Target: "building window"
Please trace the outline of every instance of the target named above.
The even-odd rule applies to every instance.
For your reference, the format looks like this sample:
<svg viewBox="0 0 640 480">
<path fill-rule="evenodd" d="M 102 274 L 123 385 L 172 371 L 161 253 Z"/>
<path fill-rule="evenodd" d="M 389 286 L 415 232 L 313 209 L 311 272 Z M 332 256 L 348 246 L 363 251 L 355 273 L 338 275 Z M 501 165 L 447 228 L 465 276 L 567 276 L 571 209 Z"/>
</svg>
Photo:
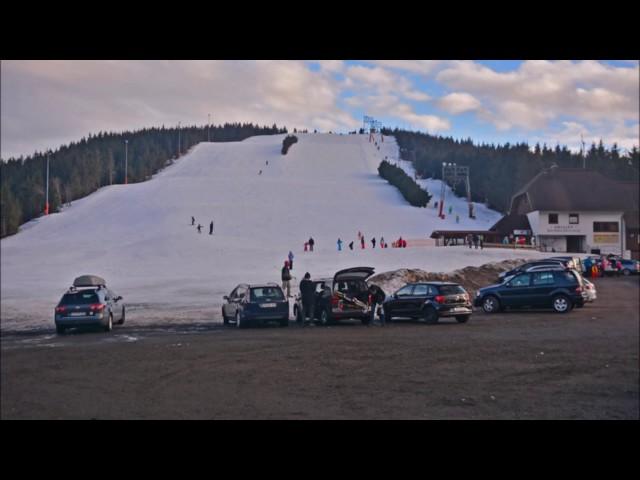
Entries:
<svg viewBox="0 0 640 480">
<path fill-rule="evenodd" d="M 551 224 L 558 224 L 558 214 L 556 213 L 551 213 L 549 214 L 548 215 L 548 223 Z"/>
<path fill-rule="evenodd" d="M 593 232 L 619 232 L 619 222 L 593 222 Z"/>
<path fill-rule="evenodd" d="M 571 213 L 573 214 L 569 214 L 569 224 L 579 224 L 579 214 Z"/>
</svg>

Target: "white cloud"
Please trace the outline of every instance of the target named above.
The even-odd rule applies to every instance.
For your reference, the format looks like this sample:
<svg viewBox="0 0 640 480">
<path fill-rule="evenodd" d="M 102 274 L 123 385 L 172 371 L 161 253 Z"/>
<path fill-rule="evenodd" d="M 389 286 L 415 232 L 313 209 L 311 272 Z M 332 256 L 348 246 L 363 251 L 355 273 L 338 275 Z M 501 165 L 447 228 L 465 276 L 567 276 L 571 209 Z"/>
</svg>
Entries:
<svg viewBox="0 0 640 480">
<path fill-rule="evenodd" d="M 481 107 L 481 102 L 470 94 L 458 92 L 454 92 L 443 97 L 439 100 L 438 104 L 441 108 L 450 113 L 455 114 L 463 113 L 463 112 L 476 110 Z"/>
</svg>

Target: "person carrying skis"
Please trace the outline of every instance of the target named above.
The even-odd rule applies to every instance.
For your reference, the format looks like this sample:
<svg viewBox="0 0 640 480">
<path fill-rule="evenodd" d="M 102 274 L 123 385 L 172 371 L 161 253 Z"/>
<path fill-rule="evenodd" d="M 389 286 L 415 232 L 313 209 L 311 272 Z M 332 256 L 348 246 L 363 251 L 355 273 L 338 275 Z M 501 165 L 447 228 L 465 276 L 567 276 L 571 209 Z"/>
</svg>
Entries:
<svg viewBox="0 0 640 480">
<path fill-rule="evenodd" d="M 376 240 L 374 236 L 371 240 L 372 244 L 372 248 L 375 248 L 376 242 Z"/>
<path fill-rule="evenodd" d="M 289 267 L 291 271 L 293 268 L 293 263 L 294 255 L 291 250 L 290 252 L 289 250 L 288 256 L 289 262 Z"/>
<path fill-rule="evenodd" d="M 369 302 L 371 310 L 370 312 L 371 316 L 370 323 L 373 325 L 375 321 L 376 313 L 380 320 L 381 326 L 385 326 L 385 320 L 382 305 L 386 297 L 385 293 L 377 285 L 371 284 L 369 287 Z"/>
<path fill-rule="evenodd" d="M 342 243 L 343 243 L 340 238 L 338 238 L 337 243 L 337 247 L 338 251 L 341 251 Z"/>
<path fill-rule="evenodd" d="M 290 282 L 292 277 L 291 276 L 289 266 L 289 262 L 285 261 L 283 267 L 281 271 L 282 287 L 283 291 L 286 291 L 287 298 L 291 296 L 290 291 Z"/>
<path fill-rule="evenodd" d="M 214 225 L 213 221 L 211 221 L 210 226 L 210 230 L 209 234 L 212 235 L 213 233 L 213 229 Z"/>
<path fill-rule="evenodd" d="M 313 239 L 314 238 L 310 238 L 308 242 L 309 246 L 309 250 L 312 251 L 313 251 L 313 249 L 315 242 Z"/>
</svg>

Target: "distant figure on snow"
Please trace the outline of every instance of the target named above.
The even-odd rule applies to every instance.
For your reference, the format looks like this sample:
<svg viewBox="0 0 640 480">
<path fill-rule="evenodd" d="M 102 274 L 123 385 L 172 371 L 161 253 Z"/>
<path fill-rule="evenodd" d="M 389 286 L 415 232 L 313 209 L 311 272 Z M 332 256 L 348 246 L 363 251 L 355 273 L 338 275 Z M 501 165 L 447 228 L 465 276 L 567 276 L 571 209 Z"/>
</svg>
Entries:
<svg viewBox="0 0 640 480">
<path fill-rule="evenodd" d="M 452 206 L 449 206 L 448 212 L 450 216 L 452 213 Z"/>
<path fill-rule="evenodd" d="M 262 170 L 259 170 L 259 175 L 263 174 L 262 173 Z"/>
<path fill-rule="evenodd" d="M 289 266 L 290 265 L 288 261 L 285 261 L 283 267 L 281 271 L 282 287 L 283 291 L 284 291 L 288 292 L 286 293 L 287 297 L 291 297 L 290 290 L 290 281 L 292 277 L 291 276 Z"/>
<path fill-rule="evenodd" d="M 350 251 L 351 250 L 353 250 L 354 243 L 352 240 L 349 244 Z"/>
<path fill-rule="evenodd" d="M 195 225 L 195 219 L 192 215 L 191 220 L 192 218 L 192 222 L 191 224 L 192 226 Z"/>
<path fill-rule="evenodd" d="M 313 251 L 313 248 L 315 243 L 313 239 L 314 238 L 310 238 L 308 242 L 309 246 L 309 250 L 312 251 Z"/>
<path fill-rule="evenodd" d="M 386 243 L 385 245 L 384 239 L 382 236 L 380 239 L 380 248 L 386 248 Z"/>
<path fill-rule="evenodd" d="M 361 239 L 361 249 L 365 249 L 365 242 L 364 235 L 362 235 L 360 241 Z"/>
<path fill-rule="evenodd" d="M 201 229 L 202 227 L 199 223 L 197 226 L 198 233 L 201 233 Z"/>
<path fill-rule="evenodd" d="M 457 216 L 456 214 L 456 223 L 458 224 L 460 219 L 458 214 Z"/>
<path fill-rule="evenodd" d="M 434 207 L 436 210 L 438 207 L 438 201 L 436 201 Z"/>
<path fill-rule="evenodd" d="M 293 263 L 294 255 L 290 250 L 288 254 L 289 263 L 289 267 L 292 271 L 293 267 Z"/>
<path fill-rule="evenodd" d="M 337 247 L 338 251 L 341 251 L 342 243 L 343 243 L 340 238 L 338 238 L 337 243 Z"/>
<path fill-rule="evenodd" d="M 309 246 L 308 242 L 305 242 L 304 245 L 304 250 L 305 252 L 308 251 L 308 244 Z"/>
<path fill-rule="evenodd" d="M 214 224 L 212 220 L 209 227 L 210 230 L 209 234 L 211 235 L 213 234 Z"/>
<path fill-rule="evenodd" d="M 375 248 L 376 242 L 376 240 L 374 236 L 371 240 L 372 244 L 372 248 Z"/>
<path fill-rule="evenodd" d="M 269 163 L 267 159 L 266 162 L 267 167 Z"/>
</svg>

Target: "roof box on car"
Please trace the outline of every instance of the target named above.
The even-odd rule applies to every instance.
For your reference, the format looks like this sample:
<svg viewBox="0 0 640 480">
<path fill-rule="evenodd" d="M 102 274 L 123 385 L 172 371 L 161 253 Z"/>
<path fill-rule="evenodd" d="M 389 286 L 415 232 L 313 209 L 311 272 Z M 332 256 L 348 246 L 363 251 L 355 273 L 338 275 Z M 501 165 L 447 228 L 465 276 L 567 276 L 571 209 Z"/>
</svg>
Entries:
<svg viewBox="0 0 640 480">
<path fill-rule="evenodd" d="M 73 287 L 95 287 L 106 286 L 106 281 L 101 277 L 94 275 L 83 275 L 76 278 L 73 283 Z"/>
</svg>

